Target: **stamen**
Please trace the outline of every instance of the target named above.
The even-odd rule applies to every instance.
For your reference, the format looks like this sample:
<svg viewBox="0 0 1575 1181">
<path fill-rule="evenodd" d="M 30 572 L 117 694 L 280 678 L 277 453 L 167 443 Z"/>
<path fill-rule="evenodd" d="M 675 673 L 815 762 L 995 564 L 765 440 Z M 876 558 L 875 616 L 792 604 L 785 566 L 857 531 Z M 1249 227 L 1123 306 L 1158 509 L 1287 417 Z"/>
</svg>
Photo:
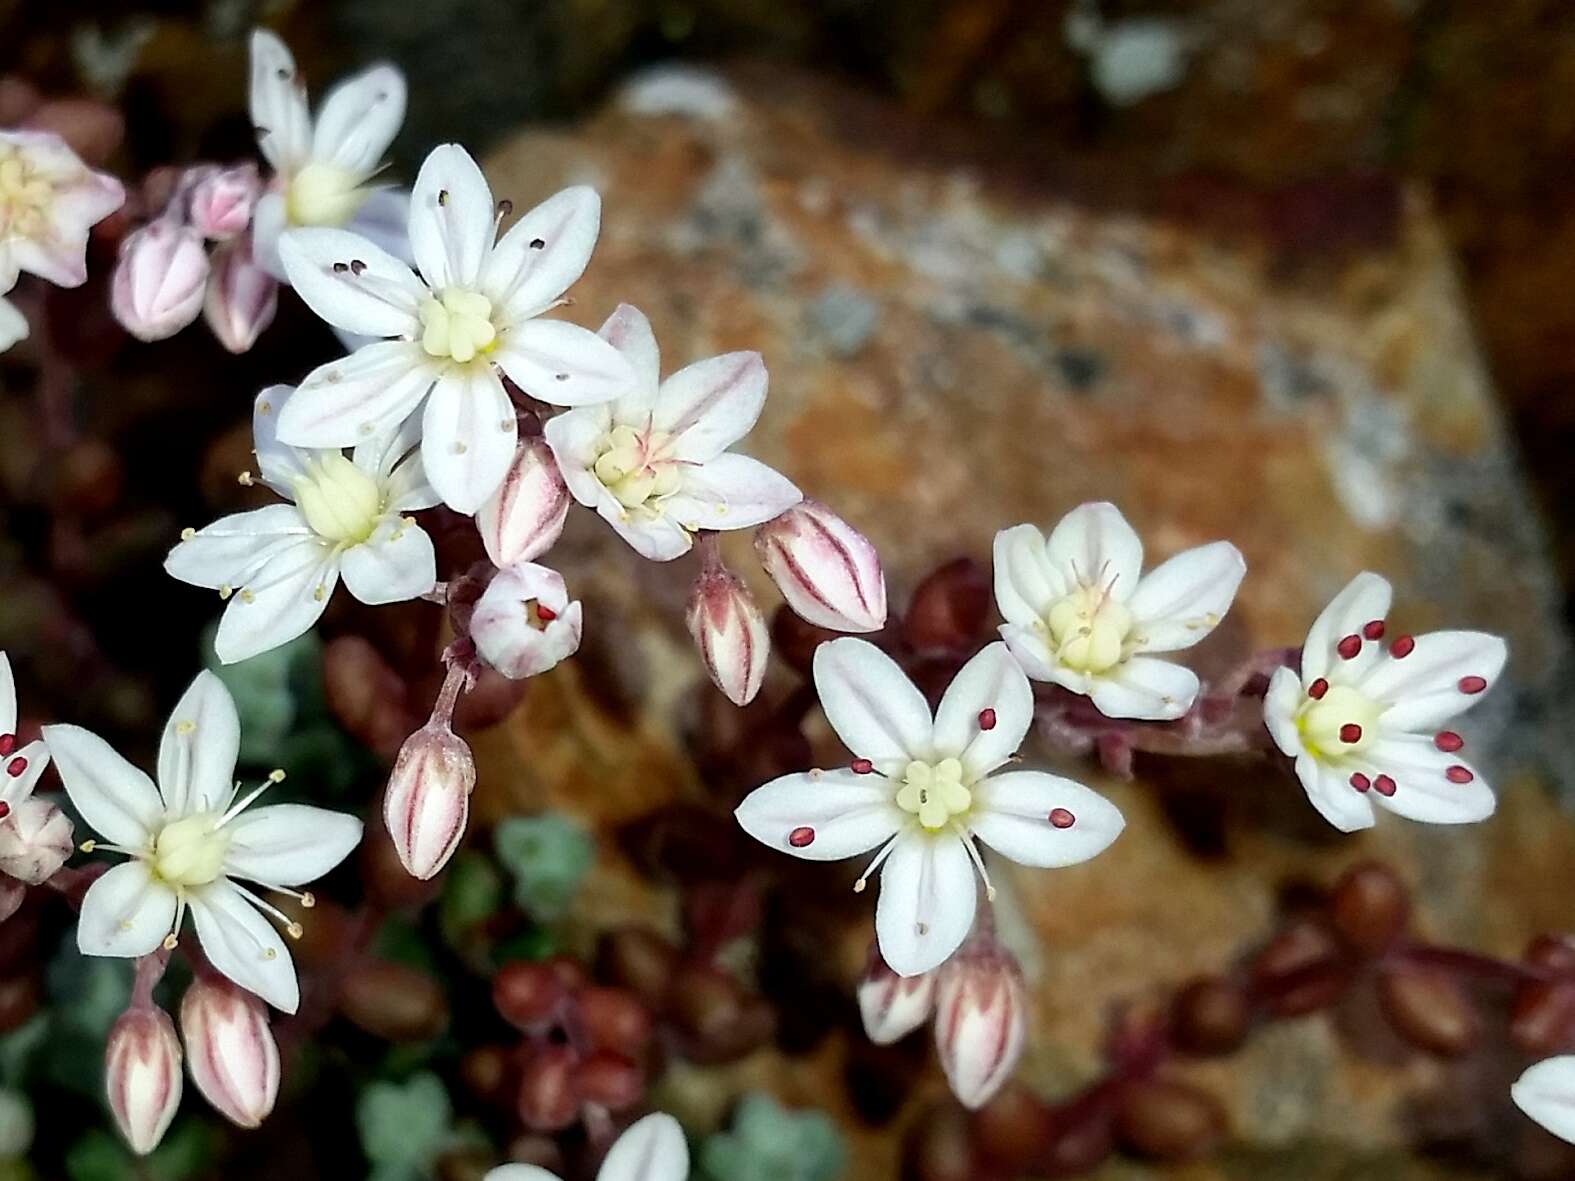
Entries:
<svg viewBox="0 0 1575 1181">
<path fill-rule="evenodd" d="M 1359 742 L 1362 737 L 1362 727 L 1355 723 L 1346 723 L 1340 728 L 1339 737 L 1343 743 L 1352 744 Z"/>
<path fill-rule="evenodd" d="M 1075 823 L 1075 816 L 1070 810 L 1058 807 L 1050 811 L 1047 818 L 1050 824 L 1057 829 L 1066 829 L 1072 827 Z"/>
<path fill-rule="evenodd" d="M 21 756 L 17 756 L 9 761 L 6 765 L 7 774 L 14 778 L 19 777 L 25 772 L 29 764 L 27 759 Z"/>
<path fill-rule="evenodd" d="M 231 885 L 248 901 L 266 914 L 280 922 L 291 938 L 299 939 L 304 933 L 301 924 L 292 919 L 285 913 L 250 890 L 231 880 Z"/>
<path fill-rule="evenodd" d="M 1327 680 L 1323 678 L 1317 678 L 1307 689 L 1308 696 L 1316 700 L 1323 698 L 1329 689 L 1329 684 Z"/>
<path fill-rule="evenodd" d="M 1449 766 L 1445 773 L 1447 779 L 1451 782 L 1457 784 L 1463 784 L 1470 783 L 1474 778 L 1474 773 L 1468 768 L 1459 764 Z"/>
<path fill-rule="evenodd" d="M 1397 785 L 1391 777 L 1385 774 L 1379 774 L 1373 782 L 1373 788 L 1380 794 L 1387 797 L 1392 796 L 1396 793 Z"/>
<path fill-rule="evenodd" d="M 1397 659 L 1401 659 L 1407 656 L 1414 650 L 1415 644 L 1414 636 L 1406 635 L 1400 635 L 1391 646 L 1391 656 Z"/>
<path fill-rule="evenodd" d="M 794 848 L 801 849 L 807 847 L 813 843 L 816 834 L 813 828 L 809 826 L 800 826 L 791 831 L 787 839 L 789 845 Z"/>
<path fill-rule="evenodd" d="M 1370 621 L 1364 626 L 1362 634 L 1368 640 L 1376 641 L 1382 639 L 1385 633 L 1385 623 L 1382 619 Z"/>
<path fill-rule="evenodd" d="M 1458 733 L 1450 731 L 1441 731 L 1435 737 L 1434 741 L 1436 748 L 1445 753 L 1453 753 L 1459 751 L 1464 746 L 1463 739 Z"/>
<path fill-rule="evenodd" d="M 854 885 L 854 891 L 858 893 L 863 891 L 867 886 L 869 877 L 878 869 L 894 848 L 899 836 L 893 836 L 882 848 L 863 872 Z"/>
<path fill-rule="evenodd" d="M 16 749 L 17 741 L 17 736 L 13 733 L 0 734 L 0 757 L 8 756 Z"/>
<path fill-rule="evenodd" d="M 985 731 L 989 731 L 994 729 L 997 723 L 997 718 L 996 711 L 992 708 L 986 708 L 981 710 L 978 716 L 978 723 L 981 730 Z"/>
<path fill-rule="evenodd" d="M 1361 652 L 1363 641 L 1360 635 L 1353 633 L 1342 638 L 1337 645 L 1336 650 L 1341 659 L 1352 660 Z"/>
<path fill-rule="evenodd" d="M 991 881 L 979 851 L 967 832 L 959 823 L 954 820 L 951 826 L 965 846 L 985 886 L 986 896 L 987 901 L 993 902 L 996 897 L 996 892 Z"/>
<path fill-rule="evenodd" d="M 852 761 L 851 766 L 852 771 L 857 774 L 870 774 L 873 770 L 873 764 L 871 760 L 864 758 L 857 758 Z"/>
<path fill-rule="evenodd" d="M 1365 793 L 1372 787 L 1372 783 L 1368 776 L 1360 772 L 1355 772 L 1350 776 L 1349 783 L 1356 791 Z"/>
<path fill-rule="evenodd" d="M 1488 685 L 1486 679 L 1480 676 L 1471 675 L 1461 678 L 1458 683 L 1458 687 L 1461 692 L 1470 695 L 1478 694 L 1484 691 Z"/>
</svg>

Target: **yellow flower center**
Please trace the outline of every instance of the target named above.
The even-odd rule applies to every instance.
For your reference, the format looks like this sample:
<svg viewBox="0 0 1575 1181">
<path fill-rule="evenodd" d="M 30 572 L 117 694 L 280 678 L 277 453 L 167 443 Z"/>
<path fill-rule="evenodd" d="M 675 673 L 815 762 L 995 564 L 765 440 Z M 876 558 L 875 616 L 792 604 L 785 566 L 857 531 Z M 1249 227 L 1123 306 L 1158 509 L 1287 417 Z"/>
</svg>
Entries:
<svg viewBox="0 0 1575 1181">
<path fill-rule="evenodd" d="M 658 502 L 678 491 L 682 483 L 677 464 L 659 457 L 671 437 L 665 432 L 653 432 L 643 435 L 632 427 L 620 425 L 612 429 L 604 439 L 600 453 L 594 465 L 595 475 L 626 509 L 654 508 Z"/>
<path fill-rule="evenodd" d="M 221 814 L 204 812 L 192 815 L 166 825 L 159 833 L 154 844 L 152 868 L 159 878 L 174 887 L 198 887 L 212 882 L 221 875 L 230 835 L 217 827 Z"/>
<path fill-rule="evenodd" d="M 305 474 L 295 481 L 294 488 L 297 506 L 311 529 L 325 540 L 348 546 L 364 542 L 372 533 L 382 512 L 382 496 L 377 483 L 341 453 L 330 452 L 307 461 Z"/>
<path fill-rule="evenodd" d="M 452 287 L 442 293 L 441 298 L 427 297 L 418 312 L 423 331 L 421 342 L 425 351 L 433 357 L 450 358 L 461 364 L 468 363 L 478 354 L 489 353 L 496 343 L 496 330 L 491 320 L 492 303 L 485 295 Z"/>
<path fill-rule="evenodd" d="M 1081 586 L 1054 603 L 1047 613 L 1045 622 L 1060 663 L 1069 669 L 1092 674 L 1106 673 L 1122 661 L 1126 643 L 1133 627 L 1133 618 L 1130 611 L 1110 597 L 1108 587 Z"/>
<path fill-rule="evenodd" d="M 896 796 L 897 807 L 916 816 L 923 827 L 931 831 L 937 831 L 945 827 L 953 817 L 968 812 L 972 802 L 971 790 L 962 783 L 962 765 L 958 759 L 950 757 L 933 764 L 917 760 L 909 762 L 905 770 L 903 782 Z"/>
<path fill-rule="evenodd" d="M 1316 759 L 1328 760 L 1362 752 L 1377 738 L 1377 722 L 1386 707 L 1348 686 L 1330 685 L 1320 698 L 1309 697 L 1298 713 L 1296 722 L 1306 748 Z"/>
<path fill-rule="evenodd" d="M 19 147 L 0 144 L 0 238 L 13 237 L 37 238 L 47 229 L 47 209 L 54 196 L 54 184 L 39 171 Z"/>
<path fill-rule="evenodd" d="M 313 162 L 307 164 L 290 178 L 285 193 L 286 213 L 289 223 L 294 226 L 320 226 L 339 227 L 349 222 L 371 193 L 361 186 L 357 175 L 329 163 Z"/>
</svg>

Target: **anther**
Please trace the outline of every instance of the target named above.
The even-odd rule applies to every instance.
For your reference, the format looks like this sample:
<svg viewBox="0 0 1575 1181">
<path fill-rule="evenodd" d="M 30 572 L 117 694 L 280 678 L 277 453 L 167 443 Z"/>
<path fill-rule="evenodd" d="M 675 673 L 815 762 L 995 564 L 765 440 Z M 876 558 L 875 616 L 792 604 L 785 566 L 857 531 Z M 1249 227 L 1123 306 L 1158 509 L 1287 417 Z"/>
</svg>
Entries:
<svg viewBox="0 0 1575 1181">
<path fill-rule="evenodd" d="M 255 481 L 251 471 L 243 471 L 238 474 L 237 481 L 241 486 L 250 487 L 254 485 Z"/>
<path fill-rule="evenodd" d="M 1387 797 L 1394 795 L 1398 787 L 1395 782 L 1389 775 L 1381 774 L 1374 779 L 1373 788 L 1380 794 Z"/>
<path fill-rule="evenodd" d="M 168 951 L 174 951 L 178 945 L 178 938 L 173 932 L 165 936 L 162 942 L 163 948 Z"/>
<path fill-rule="evenodd" d="M 1447 768 L 1445 774 L 1449 781 L 1456 784 L 1465 784 L 1471 782 L 1474 778 L 1474 773 L 1468 768 L 1459 764 L 1454 764 Z"/>
<path fill-rule="evenodd" d="M 195 723 L 188 719 L 183 719 L 176 723 L 175 729 L 176 733 L 183 736 L 191 734 L 195 729 Z"/>
<path fill-rule="evenodd" d="M 25 772 L 28 766 L 28 760 L 24 757 L 18 756 L 10 760 L 6 766 L 6 770 L 9 775 L 14 778 L 19 777 Z"/>
<path fill-rule="evenodd" d="M 1339 737 L 1343 743 L 1352 744 L 1359 742 L 1362 737 L 1362 727 L 1355 723 L 1346 723 L 1340 728 Z"/>
<path fill-rule="evenodd" d="M 851 768 L 856 774 L 870 774 L 873 770 L 873 765 L 872 761 L 866 758 L 857 758 L 852 761 Z"/>
<path fill-rule="evenodd" d="M 1327 680 L 1323 678 L 1317 678 L 1307 689 L 1308 696 L 1314 699 L 1323 699 L 1329 688 L 1329 684 Z"/>
<path fill-rule="evenodd" d="M 348 264 L 343 262 L 336 262 L 332 264 L 332 271 L 337 274 L 347 273 L 349 268 Z"/>
<path fill-rule="evenodd" d="M 366 263 L 362 260 L 356 259 L 352 259 L 349 265 L 351 273 L 358 277 L 366 270 Z"/>
<path fill-rule="evenodd" d="M 558 618 L 557 612 L 550 608 L 538 602 L 536 606 L 536 612 L 539 618 L 545 621 L 550 622 Z"/>
<path fill-rule="evenodd" d="M 448 200 L 448 191 L 442 188 L 437 195 L 437 204 L 441 207 L 446 207 Z"/>
<path fill-rule="evenodd" d="M 1395 639 L 1391 647 L 1391 654 L 1394 658 L 1399 659 L 1406 657 L 1414 650 L 1415 644 L 1414 636 L 1402 635 Z"/>
<path fill-rule="evenodd" d="M 286 777 L 286 773 L 283 769 L 275 768 L 269 772 L 267 777 L 269 781 L 275 784 L 283 782 Z"/>
<path fill-rule="evenodd" d="M 1487 686 L 1486 678 L 1473 675 L 1460 678 L 1457 686 L 1461 692 L 1470 695 L 1478 694 L 1485 690 Z"/>
<path fill-rule="evenodd" d="M 538 237 L 533 239 L 529 244 L 530 248 L 536 250 L 542 250 L 545 246 L 545 241 L 541 238 Z"/>
<path fill-rule="evenodd" d="M 304 892 L 300 895 L 300 902 L 303 908 L 307 909 L 311 909 L 315 907 L 316 903 L 315 895 L 310 891 Z"/>
<path fill-rule="evenodd" d="M 96 847 L 96 841 L 89 839 L 82 842 L 79 846 L 80 851 L 84 853 L 92 853 Z"/>
<path fill-rule="evenodd" d="M 1048 815 L 1049 824 L 1058 829 L 1066 829 L 1072 827 L 1075 822 L 1075 815 L 1067 809 L 1058 807 L 1052 810 Z"/>
<path fill-rule="evenodd" d="M 298 922 L 291 921 L 285 929 L 288 936 L 292 939 L 299 940 L 304 934 L 304 927 Z"/>
<path fill-rule="evenodd" d="M 1363 641 L 1360 635 L 1353 633 L 1342 638 L 1337 645 L 1336 651 L 1341 658 L 1348 660 L 1353 659 L 1360 653 Z"/>
<path fill-rule="evenodd" d="M 1385 623 L 1382 619 L 1370 621 L 1364 626 L 1362 635 L 1367 639 L 1374 641 L 1381 640 L 1385 633 Z"/>
<path fill-rule="evenodd" d="M 4 801 L 0 801 L 0 819 L 3 819 L 10 814 L 11 810 L 10 804 Z"/>
<path fill-rule="evenodd" d="M 992 708 L 986 708 L 981 710 L 978 716 L 978 723 L 981 730 L 988 731 L 993 730 L 997 723 L 997 718 L 996 711 Z"/>
<path fill-rule="evenodd" d="M 815 840 L 815 832 L 813 828 L 808 826 L 801 826 L 793 830 L 788 837 L 788 842 L 791 847 L 801 849 L 809 846 Z"/>
<path fill-rule="evenodd" d="M 1371 788 L 1372 783 L 1368 776 L 1360 772 L 1355 772 L 1350 776 L 1349 781 L 1350 785 L 1358 792 L 1366 792 Z"/>
<path fill-rule="evenodd" d="M 1463 739 L 1458 733 L 1450 731 L 1441 731 L 1435 737 L 1434 742 L 1437 749 L 1446 753 L 1451 753 L 1461 750 L 1464 744 Z"/>
<path fill-rule="evenodd" d="M 513 203 L 510 199 L 504 198 L 497 202 L 497 211 L 500 217 L 506 217 L 513 213 Z"/>
<path fill-rule="evenodd" d="M 189 541 L 195 536 L 196 530 L 191 527 L 187 527 L 181 530 L 180 537 L 182 541 Z"/>
<path fill-rule="evenodd" d="M 17 736 L 13 733 L 0 734 L 0 757 L 4 757 L 9 755 L 16 749 L 17 741 Z"/>
</svg>

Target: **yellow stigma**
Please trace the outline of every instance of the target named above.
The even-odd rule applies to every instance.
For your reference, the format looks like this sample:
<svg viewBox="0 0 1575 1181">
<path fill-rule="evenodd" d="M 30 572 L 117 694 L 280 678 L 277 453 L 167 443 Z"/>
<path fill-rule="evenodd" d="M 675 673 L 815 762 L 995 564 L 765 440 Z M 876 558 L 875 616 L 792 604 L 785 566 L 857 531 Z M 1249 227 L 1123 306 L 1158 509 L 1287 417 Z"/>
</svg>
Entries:
<svg viewBox="0 0 1575 1181">
<path fill-rule="evenodd" d="M 221 874 L 229 841 L 228 832 L 215 828 L 221 816 L 217 813 L 198 813 L 166 825 L 159 833 L 154 844 L 152 867 L 157 876 L 174 887 L 195 887 L 209 884 Z"/>
<path fill-rule="evenodd" d="M 594 465 L 595 476 L 627 510 L 640 508 L 674 494 L 682 484 L 678 469 L 673 462 L 659 458 L 671 436 L 661 431 L 643 435 L 633 427 L 622 425 L 613 428 L 604 438 L 601 451 Z"/>
<path fill-rule="evenodd" d="M 306 165 L 290 179 L 286 192 L 286 212 L 289 223 L 295 226 L 343 226 L 354 216 L 371 192 L 360 185 L 355 174 L 331 164 L 314 161 Z"/>
<path fill-rule="evenodd" d="M 945 827 L 953 817 L 969 811 L 972 801 L 971 791 L 962 783 L 962 766 L 957 758 L 946 758 L 932 765 L 918 760 L 911 761 L 905 769 L 903 784 L 895 797 L 898 807 L 917 816 L 921 826 L 935 832 Z"/>
<path fill-rule="evenodd" d="M 1123 660 L 1125 645 L 1133 626 L 1132 614 L 1123 606 L 1110 598 L 1108 587 L 1081 586 L 1054 603 L 1049 610 L 1045 620 L 1053 647 L 1061 664 L 1075 671 L 1094 674 L 1106 673 Z"/>
<path fill-rule="evenodd" d="M 344 545 L 354 545 L 365 541 L 372 534 L 382 510 L 382 497 L 377 483 L 341 453 L 328 452 L 307 461 L 304 475 L 296 479 L 294 486 L 297 505 L 310 528 L 323 539 Z"/>
<path fill-rule="evenodd" d="M 1378 719 L 1386 707 L 1348 686 L 1331 685 L 1320 700 L 1309 697 L 1295 720 L 1307 749 L 1314 757 L 1326 760 L 1360 752 L 1370 746 L 1376 739 Z"/>
<path fill-rule="evenodd" d="M 54 196 L 54 185 L 49 178 L 42 174 L 21 148 L 13 145 L 0 144 L 0 240 L 10 237 L 39 238 L 47 229 L 47 209 Z"/>
<path fill-rule="evenodd" d="M 425 352 L 434 357 L 450 358 L 461 364 L 468 363 L 478 354 L 489 353 L 496 343 L 496 330 L 491 320 L 492 303 L 485 295 L 452 287 L 442 293 L 441 298 L 427 297 L 418 312 L 423 331 L 421 342 Z"/>
</svg>

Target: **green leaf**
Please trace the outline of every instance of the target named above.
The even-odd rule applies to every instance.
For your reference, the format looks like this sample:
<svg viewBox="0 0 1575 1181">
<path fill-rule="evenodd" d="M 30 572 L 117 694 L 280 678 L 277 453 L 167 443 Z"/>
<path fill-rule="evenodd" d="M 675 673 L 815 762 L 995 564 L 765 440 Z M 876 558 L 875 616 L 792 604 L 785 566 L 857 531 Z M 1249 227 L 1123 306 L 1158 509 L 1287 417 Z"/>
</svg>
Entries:
<svg viewBox="0 0 1575 1181">
<path fill-rule="evenodd" d="M 452 1137 L 452 1110 L 449 1098 L 440 1080 L 431 1073 L 420 1073 L 402 1083 L 374 1082 L 363 1091 L 357 1103 L 356 1124 L 363 1150 L 379 1175 L 401 1167 L 424 1172 L 445 1148 Z"/>
<path fill-rule="evenodd" d="M 732 1130 L 707 1137 L 699 1152 L 702 1171 L 715 1181 L 834 1181 L 844 1169 L 846 1153 L 839 1131 L 826 1113 L 816 1110 L 789 1111 L 764 1093 L 752 1093 L 743 1099 L 735 1112 Z"/>
<path fill-rule="evenodd" d="M 278 745 L 288 737 L 301 711 L 296 685 L 302 672 L 321 682 L 321 642 L 311 631 L 281 646 L 234 664 L 221 664 L 213 654 L 212 641 L 217 626 L 211 626 L 205 634 L 203 644 L 206 666 L 225 683 L 236 703 L 241 723 L 240 763 L 255 765 L 278 761 Z"/>
<path fill-rule="evenodd" d="M 131 1181 L 134 1175 L 133 1155 L 115 1137 L 101 1129 L 91 1129 L 72 1144 L 66 1155 L 65 1165 L 67 1177 L 72 1181 Z"/>
<path fill-rule="evenodd" d="M 499 823 L 494 832 L 494 842 L 498 857 L 515 879 L 515 902 L 539 921 L 552 922 L 563 917 L 572 903 L 582 880 L 594 860 L 594 844 L 588 832 L 562 813 L 551 812 L 533 817 L 511 817 Z"/>
<path fill-rule="evenodd" d="M 501 906 L 503 886 L 501 877 L 491 861 L 482 854 L 469 850 L 461 850 L 453 859 L 447 872 L 440 904 L 440 925 L 446 940 L 452 945 L 458 943 L 465 932 L 481 924 L 494 915 Z"/>
</svg>

